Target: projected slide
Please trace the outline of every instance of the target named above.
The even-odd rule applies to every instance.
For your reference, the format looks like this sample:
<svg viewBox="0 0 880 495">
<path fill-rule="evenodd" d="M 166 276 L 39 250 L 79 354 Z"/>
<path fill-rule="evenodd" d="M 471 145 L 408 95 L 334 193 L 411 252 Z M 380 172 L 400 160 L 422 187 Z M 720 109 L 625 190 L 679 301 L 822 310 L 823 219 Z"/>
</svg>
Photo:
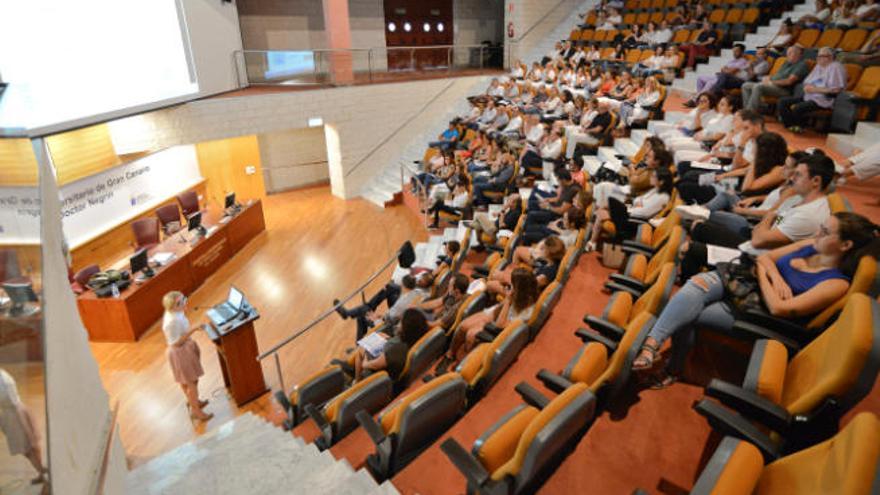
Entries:
<svg viewBox="0 0 880 495">
<path fill-rule="evenodd" d="M 188 50 L 188 37 L 180 0 L 86 0 L 73 2 L 62 0 L 29 0 L 20 2 L 5 2 L 0 20 L 0 46 L 13 49 L 0 49 L 0 74 L 9 85 L 0 103 L 0 126 L 33 128 L 198 93 L 198 88 Z"/>
<path fill-rule="evenodd" d="M 309 51 L 275 51 L 267 53 L 267 68 L 263 76 L 268 80 L 282 78 L 289 78 L 313 74 L 315 66 L 313 52 Z"/>
</svg>

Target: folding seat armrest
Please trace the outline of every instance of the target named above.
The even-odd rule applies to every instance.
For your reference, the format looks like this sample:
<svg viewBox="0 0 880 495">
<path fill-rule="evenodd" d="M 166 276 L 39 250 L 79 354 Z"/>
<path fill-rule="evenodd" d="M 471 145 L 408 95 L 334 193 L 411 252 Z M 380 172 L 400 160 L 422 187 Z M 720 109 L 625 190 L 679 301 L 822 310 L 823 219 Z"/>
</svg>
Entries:
<svg viewBox="0 0 880 495">
<path fill-rule="evenodd" d="M 503 328 L 497 325 L 493 321 L 484 325 L 483 330 L 491 335 L 496 336 L 502 332 Z"/>
<path fill-rule="evenodd" d="M 627 253 L 632 254 L 643 254 L 648 256 L 652 256 L 655 252 L 653 248 L 649 245 L 632 240 L 624 240 L 622 243 L 622 250 Z"/>
<path fill-rule="evenodd" d="M 287 417 L 284 421 L 283 426 L 285 430 L 290 430 L 294 426 L 295 418 L 295 412 L 291 404 L 287 395 L 282 391 L 276 391 L 274 395 L 276 401 L 282 408 L 285 412 Z"/>
<path fill-rule="evenodd" d="M 493 245 L 487 245 L 489 246 L 485 246 L 488 251 L 503 253 L 505 248 L 499 246 Z M 475 269 L 478 268 L 482 268 L 480 267 L 475 267 Z"/>
<path fill-rule="evenodd" d="M 620 340 L 623 336 L 625 332 L 625 329 L 605 319 L 593 316 L 588 316 L 583 319 L 591 328 L 603 334 L 604 336 L 609 337 L 615 340 Z"/>
<path fill-rule="evenodd" d="M 644 292 L 615 282 L 606 282 L 604 286 L 605 289 L 611 292 L 624 291 L 630 293 L 633 297 L 633 299 L 638 299 L 642 294 Z"/>
<path fill-rule="evenodd" d="M 374 444 L 379 445 L 385 441 L 387 437 L 381 427 L 369 413 L 363 410 L 356 412 L 356 418 L 358 422 L 372 440 Z"/>
<path fill-rule="evenodd" d="M 611 281 L 632 288 L 641 292 L 645 291 L 647 287 L 644 283 L 632 277 L 617 273 L 610 275 Z"/>
<path fill-rule="evenodd" d="M 777 433 L 785 433 L 790 427 L 792 418 L 784 408 L 761 396 L 754 392 L 718 379 L 712 379 L 704 391 L 707 396 L 716 398 L 722 403 L 747 417 L 760 422 Z"/>
<path fill-rule="evenodd" d="M 626 220 L 630 223 L 637 225 L 649 223 L 647 219 L 637 218 L 635 217 L 631 217 Z"/>
<path fill-rule="evenodd" d="M 520 382 L 515 388 L 516 391 L 526 403 L 538 409 L 543 409 L 550 401 L 550 400 L 529 384 L 525 382 Z"/>
<path fill-rule="evenodd" d="M 557 374 L 553 373 L 546 369 L 542 369 L 537 373 L 537 378 L 549 389 L 558 394 L 561 393 L 569 387 L 572 383 L 572 382 Z"/>
<path fill-rule="evenodd" d="M 476 336 L 477 339 L 481 341 L 486 343 L 490 343 L 493 342 L 496 336 L 484 330 L 485 331 L 480 331 Z"/>
<path fill-rule="evenodd" d="M 464 448 L 453 438 L 449 438 L 441 444 L 441 449 L 467 480 L 468 484 L 478 488 L 483 486 L 488 480 L 490 475 L 482 465 Z"/>
<path fill-rule="evenodd" d="M 769 339 L 778 341 L 788 349 L 790 355 L 794 355 L 800 350 L 801 346 L 798 342 L 788 337 L 759 325 L 739 320 L 735 320 L 732 328 L 734 332 L 742 333 L 755 338 L 756 340 L 761 339 Z"/>
<path fill-rule="evenodd" d="M 811 332 L 804 328 L 803 326 L 786 319 L 776 317 L 766 312 L 758 310 L 752 309 L 746 311 L 743 316 L 744 321 L 760 326 L 767 329 L 774 329 L 773 331 L 795 340 L 800 343 L 805 343 L 812 337 Z"/>
<path fill-rule="evenodd" d="M 324 445 L 317 445 L 320 447 L 325 447 L 330 445 L 333 439 L 332 426 L 326 419 L 324 415 L 312 404 L 306 404 L 304 408 L 306 413 L 317 425 L 321 432 Z"/>
<path fill-rule="evenodd" d="M 596 333 L 587 331 L 586 329 L 579 329 L 574 334 L 587 344 L 589 341 L 597 342 L 605 346 L 608 350 L 610 355 L 616 350 L 618 343 Z"/>
<path fill-rule="evenodd" d="M 766 462 L 771 462 L 779 457 L 779 449 L 769 436 L 760 430 L 747 419 L 741 415 L 715 402 L 703 398 L 694 405 L 694 409 L 706 418 L 712 428 L 722 436 L 730 436 L 744 440 L 756 446 L 761 452 Z"/>
<path fill-rule="evenodd" d="M 488 276 L 489 274 L 489 269 L 485 267 L 479 266 L 475 266 L 477 267 L 473 267 L 472 277 L 477 278 L 484 278 Z"/>
</svg>

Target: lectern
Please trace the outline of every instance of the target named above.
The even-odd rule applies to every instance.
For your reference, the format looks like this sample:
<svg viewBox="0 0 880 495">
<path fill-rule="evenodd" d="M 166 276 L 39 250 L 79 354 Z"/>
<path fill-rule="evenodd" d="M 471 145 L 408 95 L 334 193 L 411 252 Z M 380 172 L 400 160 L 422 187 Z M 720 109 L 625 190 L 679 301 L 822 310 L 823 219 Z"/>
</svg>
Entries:
<svg viewBox="0 0 880 495">
<path fill-rule="evenodd" d="M 209 335 L 216 347 L 225 385 L 229 390 L 237 405 L 241 406 L 268 391 L 263 375 L 261 363 L 257 361 L 258 351 L 254 330 L 254 323 L 259 317 L 258 311 L 249 305 L 246 312 L 229 322 L 219 327 L 210 327 Z"/>
</svg>

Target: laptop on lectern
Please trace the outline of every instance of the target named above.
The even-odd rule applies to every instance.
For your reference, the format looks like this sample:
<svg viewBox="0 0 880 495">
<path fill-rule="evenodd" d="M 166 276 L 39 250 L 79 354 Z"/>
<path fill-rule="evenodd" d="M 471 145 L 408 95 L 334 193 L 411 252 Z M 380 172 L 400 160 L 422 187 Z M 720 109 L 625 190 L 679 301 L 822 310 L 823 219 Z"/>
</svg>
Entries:
<svg viewBox="0 0 880 495">
<path fill-rule="evenodd" d="M 243 293 L 234 287 L 231 287 L 226 301 L 214 306 L 206 312 L 207 316 L 215 327 L 219 327 L 238 317 L 244 309 L 245 303 L 245 299 Z"/>
</svg>

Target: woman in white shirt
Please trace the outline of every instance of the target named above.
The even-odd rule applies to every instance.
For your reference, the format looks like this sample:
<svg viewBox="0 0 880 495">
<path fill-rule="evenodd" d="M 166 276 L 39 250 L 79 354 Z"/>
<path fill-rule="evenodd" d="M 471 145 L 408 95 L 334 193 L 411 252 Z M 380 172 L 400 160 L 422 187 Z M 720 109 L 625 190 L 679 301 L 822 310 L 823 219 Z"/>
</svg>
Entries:
<svg viewBox="0 0 880 495">
<path fill-rule="evenodd" d="M 703 142 L 708 141 L 712 142 L 717 141 L 733 128 L 733 117 L 732 106 L 728 97 L 724 96 L 719 101 L 716 107 L 717 111 L 706 110 L 699 118 L 698 127 L 692 127 L 695 133 L 671 131 L 661 134 L 662 138 L 670 151 L 689 150 L 699 151 L 703 150 Z M 700 95 L 700 100 L 709 95 Z"/>
<path fill-rule="evenodd" d="M 677 121 L 670 121 L 656 122 L 653 124 L 655 134 L 659 136 L 667 145 L 671 139 L 690 136 L 703 127 L 703 121 L 709 119 L 714 115 L 713 106 L 712 95 L 708 93 L 698 95 L 696 107 L 691 110 Z"/>
<path fill-rule="evenodd" d="M 653 170 L 650 177 L 651 189 L 633 199 L 632 203 L 626 207 L 626 215 L 630 218 L 637 218 L 643 220 L 647 220 L 658 214 L 669 202 L 673 188 L 673 176 L 669 170 L 661 167 Z M 595 249 L 603 234 L 603 226 L 606 220 L 611 220 L 611 214 L 609 210 L 613 201 L 620 202 L 615 196 L 609 199 L 609 208 L 597 208 L 591 237 L 585 248 L 587 252 Z"/>
<path fill-rule="evenodd" d="M 477 336 L 487 324 L 492 323 L 497 327 L 504 328 L 514 321 L 528 322 L 531 317 L 540 294 L 536 277 L 531 271 L 525 268 L 515 268 L 511 274 L 511 283 L 503 302 L 494 305 L 463 320 L 455 333 L 446 357 L 450 362 L 465 356 L 477 344 Z"/>
<path fill-rule="evenodd" d="M 165 309 L 162 327 L 168 348 L 166 352 L 175 381 L 179 383 L 187 399 L 191 418 L 206 421 L 210 420 L 214 415 L 203 412 L 203 407 L 207 406 L 208 400 L 199 400 L 198 380 L 204 374 L 200 361 L 200 350 L 195 341 L 190 338 L 193 333 L 202 329 L 202 326 L 191 327 L 189 322 L 185 315 L 187 299 L 180 291 L 171 291 L 164 295 L 162 302 Z"/>
<path fill-rule="evenodd" d="M 863 0 L 862 4 L 856 9 L 855 14 L 860 22 L 874 20 L 880 12 L 880 5 L 876 4 L 876 0 Z"/>
<path fill-rule="evenodd" d="M 24 455 L 38 473 L 37 477 L 31 480 L 32 484 L 42 483 L 46 481 L 45 477 L 47 470 L 42 464 L 42 453 L 40 437 L 32 413 L 23 403 L 20 398 L 15 380 L 4 370 L 0 368 L 0 430 L 6 438 L 9 456 Z"/>
<path fill-rule="evenodd" d="M 645 88 L 637 98 L 634 104 L 626 102 L 620 107 L 620 123 L 618 127 L 631 126 L 634 122 L 647 119 L 650 115 L 649 108 L 658 104 L 662 95 L 659 84 L 654 76 L 647 78 L 645 82 Z"/>
<path fill-rule="evenodd" d="M 854 26 L 858 21 L 858 17 L 847 2 L 835 8 L 830 18 L 829 25 L 832 26 L 844 28 L 848 28 Z"/>
</svg>

